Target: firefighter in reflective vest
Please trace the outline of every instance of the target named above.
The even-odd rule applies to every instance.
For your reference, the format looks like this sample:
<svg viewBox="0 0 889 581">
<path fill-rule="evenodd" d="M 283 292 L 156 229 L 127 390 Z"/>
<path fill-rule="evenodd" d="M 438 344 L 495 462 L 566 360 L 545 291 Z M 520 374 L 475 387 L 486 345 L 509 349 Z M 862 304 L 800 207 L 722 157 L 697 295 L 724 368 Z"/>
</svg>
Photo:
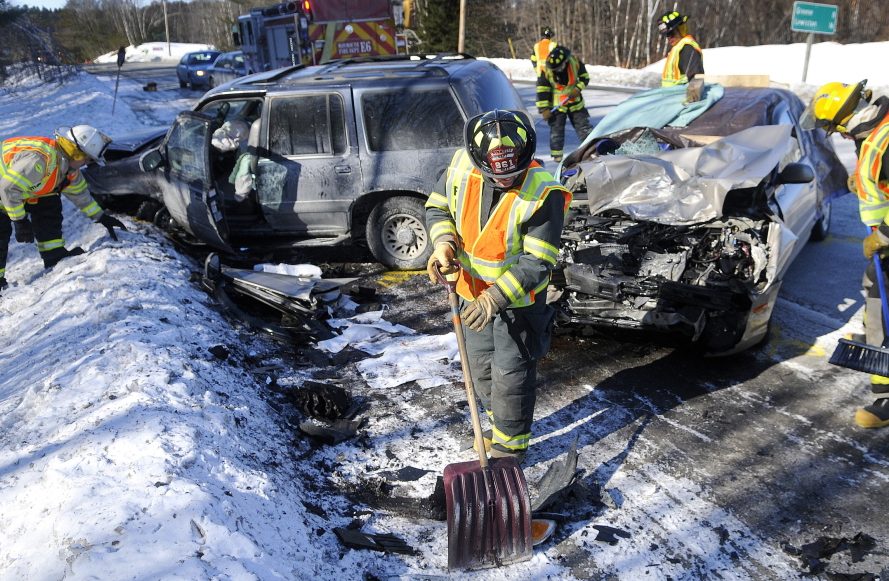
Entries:
<svg viewBox="0 0 889 581">
<path fill-rule="evenodd" d="M 100 162 L 110 138 L 88 124 L 56 129 L 54 139 L 43 137 L 17 137 L 4 140 L 0 146 L 0 201 L 5 212 L 0 212 L 0 288 L 7 286 L 5 276 L 9 239 L 14 228 L 16 242 L 27 243 L 35 241 L 45 267 L 50 268 L 66 257 L 82 254 L 82 248 L 65 249 L 62 231 L 62 205 L 59 193 L 64 194 L 85 214 L 104 226 L 115 240 L 114 228 L 126 229 L 118 219 L 104 213 L 91 196 L 80 168 L 91 161 Z"/>
<path fill-rule="evenodd" d="M 552 40 L 553 32 L 549 26 L 544 26 L 541 31 L 542 39 L 533 45 L 533 51 L 530 58 L 535 69 L 535 73 L 537 78 L 541 77 L 545 72 L 547 58 L 552 49 L 557 46 L 557 42 Z"/>
<path fill-rule="evenodd" d="M 696 76 L 704 73 L 702 50 L 692 35 L 688 33 L 687 24 L 688 16 L 672 10 L 662 15 L 658 23 L 659 34 L 667 39 L 671 48 L 666 59 L 662 75 L 662 86 L 666 87 L 684 84 L 688 85 L 686 92 L 687 101 L 692 102 L 700 100 L 703 88 L 703 79 L 695 79 Z"/>
<path fill-rule="evenodd" d="M 867 345 L 881 346 L 888 330 L 884 328 L 876 276 L 887 278 L 889 271 L 889 200 L 889 97 L 882 96 L 873 100 L 871 91 L 865 88 L 866 80 L 856 84 L 828 83 L 819 88 L 802 118 L 804 128 L 821 127 L 830 132 L 838 132 L 844 137 L 855 141 L 858 158 L 856 167 L 849 181 L 850 190 L 857 192 L 861 221 L 872 230 L 863 242 L 863 252 L 869 262 L 862 282 L 866 296 L 864 319 Z M 877 428 L 889 426 L 889 377 L 871 374 L 871 389 L 875 402 L 856 411 L 855 424 L 865 428 Z M 878 251 L 881 257 L 881 273 L 876 273 L 872 258 Z"/>
<path fill-rule="evenodd" d="M 561 232 L 571 196 L 533 157 L 537 141 L 531 120 L 524 112 L 496 110 L 472 117 L 465 126 L 465 149 L 458 150 L 426 202 L 426 220 L 434 249 L 428 264 L 430 280 L 437 281 L 436 270 L 444 274 L 458 273 L 457 284 L 472 379 L 493 428 L 485 436 L 485 446 L 493 457 L 514 457 L 521 462 L 529 445 L 536 394 L 536 364 L 548 349 L 555 310 L 545 302 L 551 270 L 556 263 Z"/>
<path fill-rule="evenodd" d="M 537 81 L 537 97 L 536 104 L 539 112 L 550 128 L 550 147 L 553 160 L 557 162 L 562 161 L 566 119 L 570 118 L 572 125 L 582 143 L 591 130 L 590 118 L 582 96 L 582 91 L 589 83 L 589 75 L 584 64 L 564 46 L 555 46 L 547 56 L 545 73 Z"/>
</svg>

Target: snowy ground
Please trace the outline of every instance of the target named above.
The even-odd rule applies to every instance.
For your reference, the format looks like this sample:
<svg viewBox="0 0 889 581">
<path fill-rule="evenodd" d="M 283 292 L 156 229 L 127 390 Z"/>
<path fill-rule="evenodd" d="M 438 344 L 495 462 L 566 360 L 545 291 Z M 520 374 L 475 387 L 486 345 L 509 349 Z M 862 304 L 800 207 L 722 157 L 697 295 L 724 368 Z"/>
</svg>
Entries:
<svg viewBox="0 0 889 581">
<path fill-rule="evenodd" d="M 12 286 L 0 297 L 2 366 L 0 381 L 0 579 L 428 579 L 446 576 L 446 529 L 444 523 L 383 512 L 363 513 L 342 495 L 328 495 L 325 479 L 359 483 L 407 465 L 428 471 L 403 489 L 406 496 L 420 499 L 430 492 L 444 465 L 460 458 L 455 437 L 442 429 L 444 418 L 429 418 L 397 388 L 405 381 L 418 380 L 427 404 L 459 411 L 460 391 L 432 387 L 455 380 L 454 346 L 447 336 L 386 329 L 385 312 L 346 323 L 353 345 L 336 356 L 337 344 L 322 345 L 335 364 L 322 370 L 308 360 L 286 361 L 297 370 L 273 385 L 267 369 L 283 365 L 280 349 L 229 323 L 189 277 L 200 266 L 179 252 L 152 226 L 122 217 L 130 229 L 116 242 L 66 204 L 65 234 L 69 244 L 89 251 L 45 272 L 33 246 L 12 243 L 7 278 Z M 612 544 L 594 542 L 593 521 L 572 525 L 527 563 L 466 576 L 475 579 L 586 578 L 580 562 L 594 563 L 600 573 L 622 579 L 714 577 L 729 579 L 792 578 L 799 576 L 794 560 L 715 501 L 715 492 L 652 464 L 635 465 L 651 444 L 643 438 L 631 455 L 626 433 L 652 420 L 604 413 L 612 404 L 596 385 L 581 385 L 575 401 L 590 401 L 590 407 L 577 406 L 569 420 L 541 405 L 543 438 L 562 439 L 572 426 L 602 420 L 601 437 L 583 451 L 600 468 L 613 501 L 594 521 L 634 531 L 634 540 Z M 0 135 L 49 135 L 58 125 L 89 122 L 114 135 L 172 119 L 176 111 L 189 107 L 188 99 L 143 94 L 138 83 L 122 81 L 115 114 L 110 115 L 114 79 L 83 74 L 65 86 L 0 88 Z M 359 439 L 319 452 L 293 431 L 292 418 L 268 394 L 323 375 L 352 372 L 376 410 Z M 399 556 L 343 549 L 331 531 L 357 518 L 365 521 L 364 531 L 397 533 L 418 550 L 417 556 Z M 835 208 L 834 249 L 850 253 L 842 269 L 860 270 L 854 200 L 847 196 Z M 860 329 L 860 296 L 837 297 L 843 315 L 824 315 L 843 329 L 814 326 L 808 346 L 827 351 L 843 331 Z M 639 72 L 608 70 L 599 82 L 638 86 Z M 791 304 L 775 312 L 781 327 L 801 326 Z M 639 523 L 656 522 L 658 535 L 671 541 L 659 546 L 647 539 Z M 877 484 L 888 479 L 885 461 L 877 459 L 869 474 Z M 853 59 L 832 62 L 838 80 L 858 81 L 844 66 Z M 800 288 L 788 282 L 789 293 L 806 298 L 830 289 Z M 529 482 L 539 478 L 551 458 L 539 459 L 529 469 Z M 131 109 L 137 99 L 151 99 L 151 116 Z M 680 426 L 673 414 L 657 414 L 662 429 Z M 369 359 L 355 354 L 359 332 L 364 339 Z M 690 435 L 704 447 L 712 440 L 702 429 Z M 784 359 L 788 344 L 777 341 L 773 358 Z M 231 352 L 224 360 L 209 351 L 220 344 Z M 876 86 L 889 86 L 889 79 L 871 75 Z M 852 163 L 851 150 L 842 143 L 845 162 Z M 522 63 L 502 63 L 505 69 L 521 70 Z M 630 455 L 622 469 L 613 460 Z"/>
</svg>

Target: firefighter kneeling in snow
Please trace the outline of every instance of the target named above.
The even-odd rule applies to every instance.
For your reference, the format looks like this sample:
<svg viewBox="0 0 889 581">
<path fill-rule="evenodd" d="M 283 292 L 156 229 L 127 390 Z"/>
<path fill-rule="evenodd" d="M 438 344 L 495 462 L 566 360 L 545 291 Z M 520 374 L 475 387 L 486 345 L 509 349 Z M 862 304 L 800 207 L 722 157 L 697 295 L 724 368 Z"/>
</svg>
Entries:
<svg viewBox="0 0 889 581">
<path fill-rule="evenodd" d="M 470 118 L 465 127 L 465 148 L 458 150 L 426 202 L 426 220 L 434 250 L 427 267 L 431 281 L 437 282 L 436 269 L 443 274 L 459 273 L 456 288 L 460 301 L 471 376 L 493 428 L 483 439 L 492 457 L 514 457 L 521 463 L 529 444 L 536 396 L 536 364 L 548 349 L 555 310 L 546 303 L 546 290 L 557 258 L 561 232 L 571 196 L 533 157 L 537 141 L 532 122 L 524 112 L 496 110 Z"/>
<path fill-rule="evenodd" d="M 65 249 L 62 234 L 62 205 L 59 193 L 65 194 L 83 213 L 107 228 L 112 238 L 117 239 L 114 228 L 126 229 L 118 219 L 104 213 L 92 197 L 80 169 L 90 162 L 102 163 L 103 152 L 111 139 L 89 124 L 56 129 L 55 139 L 43 137 L 17 137 L 4 140 L 0 146 L 0 201 L 5 212 L 0 212 L 0 289 L 6 286 L 5 274 L 10 234 L 14 227 L 16 242 L 27 243 L 35 241 L 46 268 L 50 268 L 64 258 L 83 254 L 82 248 Z"/>
</svg>

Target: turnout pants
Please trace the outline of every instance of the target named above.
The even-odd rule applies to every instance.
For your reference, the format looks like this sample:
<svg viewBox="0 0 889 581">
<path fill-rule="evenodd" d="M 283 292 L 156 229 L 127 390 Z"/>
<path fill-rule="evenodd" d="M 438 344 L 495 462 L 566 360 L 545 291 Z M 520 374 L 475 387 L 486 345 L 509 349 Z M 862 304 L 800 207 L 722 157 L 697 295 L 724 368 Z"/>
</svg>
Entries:
<svg viewBox="0 0 889 581">
<path fill-rule="evenodd" d="M 560 158 L 564 153 L 565 131 L 566 121 L 569 117 L 581 143 L 591 131 L 591 125 L 589 113 L 585 107 L 583 107 L 577 111 L 565 113 L 558 111 L 553 112 L 548 121 L 550 132 L 550 141 L 551 155 L 555 158 Z"/>
<path fill-rule="evenodd" d="M 536 398 L 537 374 L 537 361 L 548 351 L 555 310 L 545 303 L 545 293 L 530 307 L 505 309 L 481 333 L 464 328 L 470 371 L 476 391 L 492 424 L 492 444 L 504 451 L 521 451 L 528 448 Z M 461 299 L 461 309 L 467 303 Z"/>
<path fill-rule="evenodd" d="M 867 344 L 875 346 L 882 346 L 887 331 L 884 327 L 880 295 L 873 260 L 869 260 L 863 279 L 863 287 L 866 296 L 864 320 L 866 339 Z M 889 378 L 877 375 L 871 375 L 871 383 L 875 393 L 879 397 L 889 397 Z M 889 257 L 882 257 L 880 262 L 882 267 L 880 274 L 883 278 L 885 287 L 889 293 L 889 280 L 887 280 L 887 272 L 889 272 Z"/>
<path fill-rule="evenodd" d="M 37 198 L 35 203 L 25 203 L 25 210 L 30 219 L 38 250 L 45 263 L 59 252 L 64 253 L 64 240 L 62 236 L 62 203 L 59 195 L 49 195 Z M 9 243 L 13 229 L 11 221 L 5 212 L 0 212 L 0 277 L 5 277 Z"/>
</svg>

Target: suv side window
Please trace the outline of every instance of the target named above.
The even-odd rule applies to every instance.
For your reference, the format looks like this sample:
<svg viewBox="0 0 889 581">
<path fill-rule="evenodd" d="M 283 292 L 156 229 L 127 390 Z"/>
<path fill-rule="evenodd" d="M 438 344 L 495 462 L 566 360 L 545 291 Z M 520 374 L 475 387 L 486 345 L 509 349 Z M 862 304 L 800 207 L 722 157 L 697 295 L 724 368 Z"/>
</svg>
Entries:
<svg viewBox="0 0 889 581">
<path fill-rule="evenodd" d="M 462 134 L 464 122 L 459 108 L 449 90 L 412 91 L 400 89 L 396 91 L 380 91 L 364 93 L 361 98 L 368 142 L 371 151 L 396 151 L 458 147 L 464 144 Z"/>
<path fill-rule="evenodd" d="M 321 95 L 305 95 L 275 99 L 271 101 L 269 124 L 269 150 L 273 153 L 284 156 L 293 156 L 323 154 L 330 155 L 346 153 L 346 139 L 343 100 L 339 94 L 323 94 Z"/>
</svg>

